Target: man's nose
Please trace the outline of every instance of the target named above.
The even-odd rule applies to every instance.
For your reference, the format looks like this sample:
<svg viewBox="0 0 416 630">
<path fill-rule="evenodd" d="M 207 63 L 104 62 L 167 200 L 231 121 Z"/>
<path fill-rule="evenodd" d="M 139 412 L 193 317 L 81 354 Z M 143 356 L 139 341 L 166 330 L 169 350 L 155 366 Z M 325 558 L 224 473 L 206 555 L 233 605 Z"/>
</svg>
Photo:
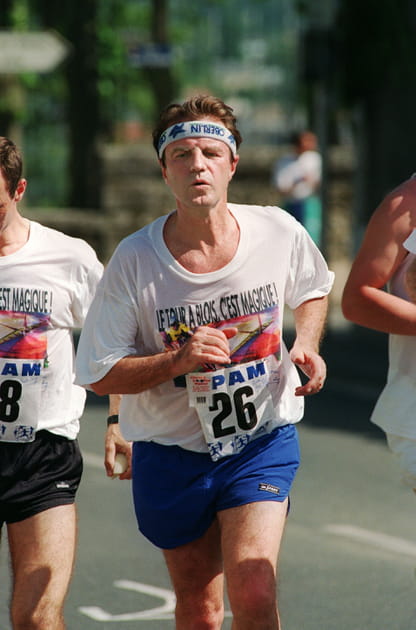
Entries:
<svg viewBox="0 0 416 630">
<path fill-rule="evenodd" d="M 202 153 L 199 149 L 195 149 L 197 150 L 192 151 L 191 158 L 191 171 L 194 172 L 199 172 L 205 169 L 204 162 Z"/>
</svg>

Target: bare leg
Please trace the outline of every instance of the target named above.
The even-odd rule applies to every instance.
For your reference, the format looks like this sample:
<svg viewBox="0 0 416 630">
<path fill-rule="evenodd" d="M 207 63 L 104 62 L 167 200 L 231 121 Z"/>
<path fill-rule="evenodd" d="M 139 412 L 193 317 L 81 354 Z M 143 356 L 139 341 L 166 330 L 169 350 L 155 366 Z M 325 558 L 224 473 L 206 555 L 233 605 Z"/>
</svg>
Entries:
<svg viewBox="0 0 416 630">
<path fill-rule="evenodd" d="M 276 598 L 276 574 L 277 560 L 286 519 L 287 499 L 284 503 L 274 502 L 258 502 L 222 511 L 218 515 L 222 536 L 224 567 L 230 604 L 233 614 L 233 630 L 280 630 L 280 624 Z"/>
<path fill-rule="evenodd" d="M 220 537 L 217 520 L 200 539 L 174 549 L 164 551 L 165 558 L 177 598 L 176 615 L 176 630 L 221 630 L 224 612 L 223 597 L 223 582 L 222 563 L 220 547 Z"/>
<path fill-rule="evenodd" d="M 64 505 L 46 510 L 21 522 L 7 525 L 13 575 L 13 587 L 11 609 L 11 617 L 14 630 L 64 630 L 63 607 L 73 569 L 76 541 L 76 505 Z"/>
</svg>

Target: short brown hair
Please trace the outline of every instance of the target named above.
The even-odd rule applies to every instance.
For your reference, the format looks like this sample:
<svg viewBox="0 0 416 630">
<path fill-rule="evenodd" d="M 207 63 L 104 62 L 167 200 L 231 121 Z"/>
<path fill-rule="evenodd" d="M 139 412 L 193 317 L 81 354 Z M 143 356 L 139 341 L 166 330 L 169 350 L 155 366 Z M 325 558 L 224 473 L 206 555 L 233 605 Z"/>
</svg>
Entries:
<svg viewBox="0 0 416 630">
<path fill-rule="evenodd" d="M 171 104 L 164 109 L 160 115 L 159 120 L 153 132 L 153 146 L 158 153 L 158 146 L 161 135 L 167 128 L 177 123 L 192 120 L 197 120 L 207 116 L 219 119 L 226 128 L 231 132 L 235 139 L 237 150 L 242 141 L 242 137 L 236 126 L 236 118 L 231 107 L 225 104 L 220 98 L 209 95 L 197 95 L 181 104 L 175 103 Z"/>
<path fill-rule="evenodd" d="M 0 136 L 0 170 L 5 180 L 6 185 L 6 189 L 11 198 L 13 197 L 17 189 L 18 184 L 22 176 L 22 172 L 23 166 L 21 153 L 15 144 L 10 140 L 4 136 Z"/>
</svg>

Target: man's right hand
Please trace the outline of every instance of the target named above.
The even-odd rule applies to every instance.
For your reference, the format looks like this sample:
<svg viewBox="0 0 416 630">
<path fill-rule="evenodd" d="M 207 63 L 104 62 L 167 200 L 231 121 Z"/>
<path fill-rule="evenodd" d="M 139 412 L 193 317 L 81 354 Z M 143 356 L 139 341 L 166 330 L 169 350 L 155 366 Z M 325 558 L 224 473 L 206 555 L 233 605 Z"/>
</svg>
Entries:
<svg viewBox="0 0 416 630">
<path fill-rule="evenodd" d="M 221 330 L 208 326 L 201 326 L 195 330 L 191 337 L 186 342 L 177 352 L 177 359 L 179 363 L 183 364 L 183 373 L 192 372 L 207 364 L 216 364 L 225 365 L 230 363 L 230 349 L 228 339 L 234 336 L 238 333 L 238 329 L 234 327 L 226 328 Z"/>
</svg>

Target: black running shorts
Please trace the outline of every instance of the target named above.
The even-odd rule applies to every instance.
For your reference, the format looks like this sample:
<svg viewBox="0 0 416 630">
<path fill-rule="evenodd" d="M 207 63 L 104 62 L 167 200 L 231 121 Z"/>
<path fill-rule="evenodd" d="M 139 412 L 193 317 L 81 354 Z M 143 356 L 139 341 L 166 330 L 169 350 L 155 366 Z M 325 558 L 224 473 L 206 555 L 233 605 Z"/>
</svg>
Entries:
<svg viewBox="0 0 416 630">
<path fill-rule="evenodd" d="M 0 443 L 0 527 L 4 522 L 12 523 L 24 520 L 47 509 L 61 505 L 74 503 L 75 497 L 81 478 L 83 466 L 82 457 L 77 440 L 69 440 L 64 437 L 53 434 L 48 431 L 42 430 L 37 433 L 35 441 L 23 444 L 7 443 Z"/>
</svg>

